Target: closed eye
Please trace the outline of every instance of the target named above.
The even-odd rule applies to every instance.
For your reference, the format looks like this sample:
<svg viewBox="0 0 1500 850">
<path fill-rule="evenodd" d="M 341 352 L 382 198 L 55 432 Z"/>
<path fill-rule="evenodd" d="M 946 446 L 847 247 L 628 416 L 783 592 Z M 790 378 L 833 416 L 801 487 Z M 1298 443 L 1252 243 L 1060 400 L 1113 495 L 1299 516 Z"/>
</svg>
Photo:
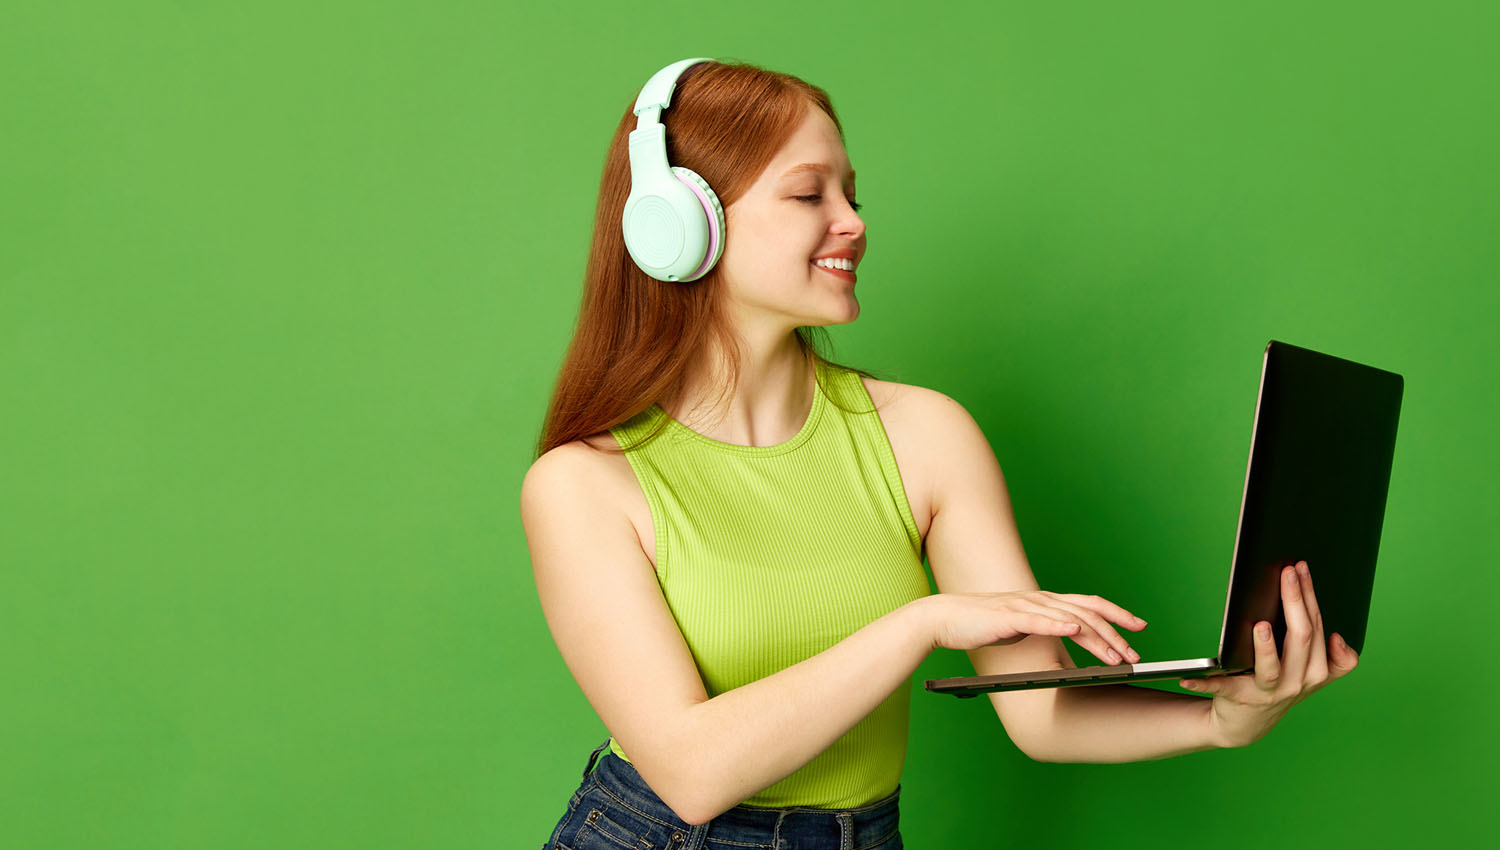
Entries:
<svg viewBox="0 0 1500 850">
<path fill-rule="evenodd" d="M 822 198 L 822 194 L 811 194 L 813 195 L 792 196 L 797 200 L 810 203 L 816 203 L 820 202 Z M 852 209 L 857 213 L 862 209 L 863 205 L 850 199 L 849 203 Z"/>
</svg>

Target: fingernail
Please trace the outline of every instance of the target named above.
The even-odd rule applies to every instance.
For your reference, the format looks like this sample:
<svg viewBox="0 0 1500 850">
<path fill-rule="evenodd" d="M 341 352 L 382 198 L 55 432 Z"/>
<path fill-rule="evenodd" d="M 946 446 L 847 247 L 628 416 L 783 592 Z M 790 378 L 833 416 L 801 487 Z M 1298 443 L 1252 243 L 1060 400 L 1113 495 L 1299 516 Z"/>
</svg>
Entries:
<svg viewBox="0 0 1500 850">
<path fill-rule="evenodd" d="M 1256 627 L 1256 637 L 1262 641 L 1270 639 L 1270 630 L 1266 625 L 1261 625 Z"/>
</svg>

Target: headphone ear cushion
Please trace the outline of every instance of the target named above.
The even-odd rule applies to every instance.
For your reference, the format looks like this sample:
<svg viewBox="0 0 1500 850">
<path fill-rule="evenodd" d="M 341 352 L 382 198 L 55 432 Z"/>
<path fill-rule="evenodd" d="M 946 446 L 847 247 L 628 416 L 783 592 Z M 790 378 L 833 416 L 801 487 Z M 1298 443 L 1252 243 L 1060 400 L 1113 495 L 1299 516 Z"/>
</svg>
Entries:
<svg viewBox="0 0 1500 850">
<path fill-rule="evenodd" d="M 691 190 L 700 203 L 708 226 L 708 243 L 702 263 L 689 275 L 682 278 L 683 282 L 695 280 L 708 273 L 721 257 L 725 241 L 724 236 L 726 229 L 723 208 L 716 194 L 704 179 L 694 171 L 683 167 L 675 166 L 671 170 L 676 178 Z"/>
</svg>

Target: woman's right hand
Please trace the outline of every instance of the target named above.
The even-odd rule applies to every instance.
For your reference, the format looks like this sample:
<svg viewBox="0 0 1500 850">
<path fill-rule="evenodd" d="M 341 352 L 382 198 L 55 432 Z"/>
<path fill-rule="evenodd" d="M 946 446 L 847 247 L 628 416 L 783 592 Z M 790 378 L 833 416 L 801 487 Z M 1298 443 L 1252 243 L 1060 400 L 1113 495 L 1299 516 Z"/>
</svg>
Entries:
<svg viewBox="0 0 1500 850">
<path fill-rule="evenodd" d="M 1112 666 L 1140 662 L 1140 657 L 1111 625 L 1112 621 L 1133 631 L 1143 630 L 1147 623 L 1118 605 L 1095 595 L 1065 594 L 1036 590 L 995 593 L 940 593 L 919 600 L 927 606 L 933 646 L 967 651 L 984 646 L 1013 644 L 1029 634 L 1068 637 Z"/>
</svg>

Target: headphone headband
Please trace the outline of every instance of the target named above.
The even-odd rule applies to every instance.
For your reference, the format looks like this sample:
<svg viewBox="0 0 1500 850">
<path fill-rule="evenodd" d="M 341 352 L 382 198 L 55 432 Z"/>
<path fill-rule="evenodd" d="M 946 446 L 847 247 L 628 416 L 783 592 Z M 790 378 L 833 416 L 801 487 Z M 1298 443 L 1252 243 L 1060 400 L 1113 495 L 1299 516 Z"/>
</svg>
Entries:
<svg viewBox="0 0 1500 850">
<path fill-rule="evenodd" d="M 648 117 L 642 115 L 643 111 L 655 107 L 658 111 L 649 116 L 652 124 L 659 120 L 659 111 L 668 107 L 678 79 L 689 67 L 700 63 L 714 61 L 708 58 L 693 58 L 678 61 L 663 68 L 654 74 L 643 87 L 633 109 L 634 114 L 642 118 L 637 127 L 643 126 Z"/>
</svg>

